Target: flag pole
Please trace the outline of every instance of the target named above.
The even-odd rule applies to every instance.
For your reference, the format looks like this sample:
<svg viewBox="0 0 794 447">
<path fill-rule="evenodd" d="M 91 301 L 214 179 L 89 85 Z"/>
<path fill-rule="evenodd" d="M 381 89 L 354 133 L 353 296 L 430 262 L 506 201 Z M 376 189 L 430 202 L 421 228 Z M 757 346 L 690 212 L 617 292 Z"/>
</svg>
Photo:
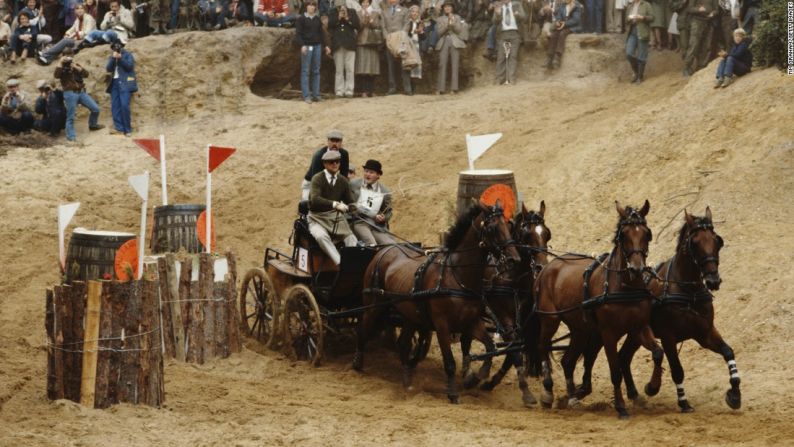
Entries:
<svg viewBox="0 0 794 447">
<path fill-rule="evenodd" d="M 469 148 L 471 144 L 471 135 L 467 133 L 465 137 L 466 141 L 467 152 L 467 156 L 469 164 L 469 170 L 474 170 L 474 161 L 469 150 Z"/>
<path fill-rule="evenodd" d="M 149 172 L 145 170 L 144 174 L 147 186 L 147 194 L 143 197 L 143 201 L 141 207 L 141 224 L 140 237 L 138 245 L 138 279 L 140 280 L 143 274 L 143 266 L 145 243 L 146 222 L 148 202 L 148 194 Z"/>
<path fill-rule="evenodd" d="M 211 235 L 210 231 L 211 225 L 211 183 L 210 160 L 210 146 L 208 143 L 207 148 L 207 180 L 206 203 L 206 217 L 205 221 L 206 225 L 205 236 L 205 252 L 210 254 L 211 250 Z"/>
<path fill-rule="evenodd" d="M 162 194 L 162 202 L 164 206 L 168 204 L 167 192 L 166 169 L 166 156 L 165 137 L 162 133 L 160 136 L 160 150 L 161 172 Z"/>
</svg>

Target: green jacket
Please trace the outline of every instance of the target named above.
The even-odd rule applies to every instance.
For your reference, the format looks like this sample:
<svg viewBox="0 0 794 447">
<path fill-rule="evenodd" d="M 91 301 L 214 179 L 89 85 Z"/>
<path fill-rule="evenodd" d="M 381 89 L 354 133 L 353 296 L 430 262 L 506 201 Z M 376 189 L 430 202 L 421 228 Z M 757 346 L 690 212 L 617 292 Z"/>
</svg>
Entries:
<svg viewBox="0 0 794 447">
<path fill-rule="evenodd" d="M 628 33 L 630 34 L 633 26 L 637 27 L 638 36 L 640 40 L 647 41 L 650 39 L 650 24 L 654 20 L 652 7 L 649 2 L 645 0 L 641 0 L 638 9 L 638 15 L 643 16 L 643 20 L 633 23 L 628 19 L 633 9 L 633 2 L 628 3 L 625 8 L 626 12 L 627 28 Z"/>
<path fill-rule="evenodd" d="M 710 20 L 713 16 L 712 13 L 716 14 L 718 6 L 717 0 L 690 0 L 689 4 L 688 13 L 689 18 L 704 21 Z M 702 6 L 705 10 L 701 12 L 699 9 Z"/>
<path fill-rule="evenodd" d="M 334 201 L 350 204 L 354 202 L 351 191 L 348 179 L 337 172 L 335 184 L 332 188 L 325 176 L 325 169 L 316 174 L 312 178 L 309 198 L 310 204 L 310 211 L 315 212 L 322 212 L 332 210 Z"/>
</svg>

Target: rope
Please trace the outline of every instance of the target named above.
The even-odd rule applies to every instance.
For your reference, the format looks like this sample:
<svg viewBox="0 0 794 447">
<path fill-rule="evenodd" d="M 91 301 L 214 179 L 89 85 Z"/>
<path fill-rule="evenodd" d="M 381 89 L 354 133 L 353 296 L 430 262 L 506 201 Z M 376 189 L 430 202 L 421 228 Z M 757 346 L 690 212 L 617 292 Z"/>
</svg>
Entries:
<svg viewBox="0 0 794 447">
<path fill-rule="evenodd" d="M 76 341 L 77 342 L 64 343 L 60 345 L 52 345 L 57 346 L 76 345 L 83 344 L 87 342 L 94 342 L 109 341 L 118 340 L 123 341 L 127 339 L 139 337 L 150 334 L 161 330 L 158 327 L 149 331 L 131 335 L 124 335 L 117 337 L 109 337 Z"/>
</svg>

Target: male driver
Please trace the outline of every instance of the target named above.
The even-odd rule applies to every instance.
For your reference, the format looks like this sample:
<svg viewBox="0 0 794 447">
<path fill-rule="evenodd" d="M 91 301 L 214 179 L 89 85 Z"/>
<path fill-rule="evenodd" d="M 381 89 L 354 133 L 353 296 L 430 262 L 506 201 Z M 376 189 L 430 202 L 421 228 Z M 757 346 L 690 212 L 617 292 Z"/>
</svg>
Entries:
<svg viewBox="0 0 794 447">
<path fill-rule="evenodd" d="M 390 192 L 379 180 L 383 173 L 381 163 L 376 160 L 368 160 L 363 166 L 363 177 L 351 181 L 352 194 L 356 204 L 357 216 L 354 217 L 353 230 L 357 238 L 368 245 L 382 245 L 395 243 L 387 230 L 387 226 L 392 213 Z"/>
<path fill-rule="evenodd" d="M 338 151 L 341 156 L 341 161 L 339 169 L 341 175 L 347 177 L 349 173 L 349 155 L 348 151 L 342 148 L 343 136 L 342 132 L 337 130 L 331 130 L 327 135 L 327 145 L 317 150 L 313 156 L 309 167 L 302 183 L 302 196 L 301 200 L 309 200 L 310 182 L 315 175 L 323 170 L 323 164 L 321 159 L 324 154 L 329 151 Z"/>
<path fill-rule="evenodd" d="M 312 177 L 311 183 L 310 202 L 310 210 L 308 216 L 310 232 L 321 248 L 331 259 L 336 265 L 340 264 L 340 255 L 333 242 L 343 240 L 346 246 L 356 246 L 357 240 L 348 225 L 345 215 L 349 208 L 348 204 L 353 203 L 350 185 L 346 177 L 342 176 L 339 171 L 341 156 L 340 151 L 327 151 L 322 157 L 323 170 Z"/>
</svg>

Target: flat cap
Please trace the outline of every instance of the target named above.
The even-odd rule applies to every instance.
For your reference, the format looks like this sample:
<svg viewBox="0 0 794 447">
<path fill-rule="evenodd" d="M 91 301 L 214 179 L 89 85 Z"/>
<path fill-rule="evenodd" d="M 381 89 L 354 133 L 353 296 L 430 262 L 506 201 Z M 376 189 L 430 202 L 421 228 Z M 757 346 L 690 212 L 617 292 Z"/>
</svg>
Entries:
<svg viewBox="0 0 794 447">
<path fill-rule="evenodd" d="M 339 140 L 343 139 L 343 135 L 341 131 L 337 130 L 333 130 L 329 131 L 327 135 L 327 139 L 339 139 Z"/>
<path fill-rule="evenodd" d="M 9 87 L 18 86 L 20 85 L 20 81 L 18 79 L 12 78 L 8 80 L 7 79 L 6 86 Z"/>
<path fill-rule="evenodd" d="M 46 80 L 42 79 L 41 79 L 36 82 L 36 87 L 37 89 L 41 89 L 48 86 L 48 82 Z"/>
<path fill-rule="evenodd" d="M 333 150 L 329 150 L 324 153 L 322 157 L 322 161 L 331 161 L 340 160 L 341 158 L 341 154 L 339 151 Z"/>
</svg>

